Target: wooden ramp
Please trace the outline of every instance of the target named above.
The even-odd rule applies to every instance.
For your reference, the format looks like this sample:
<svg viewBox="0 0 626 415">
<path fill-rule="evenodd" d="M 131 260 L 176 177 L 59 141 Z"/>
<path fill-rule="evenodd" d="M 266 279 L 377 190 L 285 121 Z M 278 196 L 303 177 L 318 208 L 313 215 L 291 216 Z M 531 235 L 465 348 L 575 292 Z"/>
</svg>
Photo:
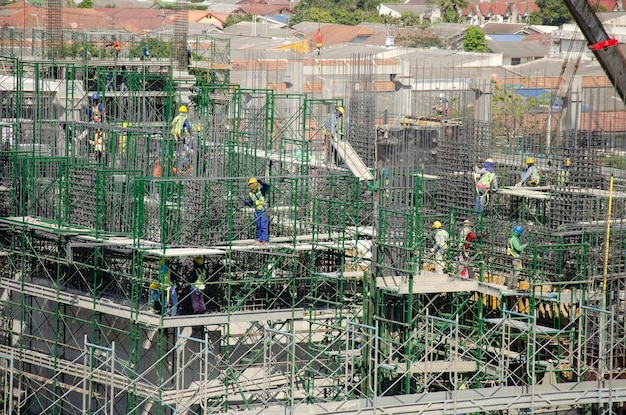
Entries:
<svg viewBox="0 0 626 415">
<path fill-rule="evenodd" d="M 351 145 L 347 141 L 342 139 L 337 141 L 333 140 L 329 140 L 339 156 L 342 158 L 349 169 L 354 175 L 362 180 L 373 180 L 373 175 Z"/>
</svg>

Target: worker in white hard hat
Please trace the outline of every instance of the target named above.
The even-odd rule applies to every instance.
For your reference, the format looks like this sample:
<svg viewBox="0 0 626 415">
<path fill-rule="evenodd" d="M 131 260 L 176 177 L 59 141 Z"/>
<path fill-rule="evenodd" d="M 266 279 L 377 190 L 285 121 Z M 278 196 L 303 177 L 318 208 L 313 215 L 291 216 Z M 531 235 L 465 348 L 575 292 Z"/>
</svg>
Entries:
<svg viewBox="0 0 626 415">
<path fill-rule="evenodd" d="M 477 212 L 483 212 L 489 200 L 490 192 L 496 192 L 498 189 L 497 177 L 494 168 L 494 160 L 488 157 L 484 162 L 484 167 L 480 168 L 474 166 L 475 198 L 473 209 Z"/>
<path fill-rule="evenodd" d="M 433 222 L 432 227 L 435 231 L 434 235 L 435 243 L 431 251 L 435 256 L 435 272 L 441 274 L 442 274 L 445 267 L 445 263 L 447 251 L 448 247 L 449 235 L 448 231 L 443 228 L 441 222 L 437 220 Z"/>
<path fill-rule="evenodd" d="M 435 111 L 436 115 L 439 119 L 443 119 L 448 117 L 449 113 L 449 102 L 444 93 L 440 93 L 438 96 L 438 101 L 436 105 L 432 107 Z"/>
</svg>

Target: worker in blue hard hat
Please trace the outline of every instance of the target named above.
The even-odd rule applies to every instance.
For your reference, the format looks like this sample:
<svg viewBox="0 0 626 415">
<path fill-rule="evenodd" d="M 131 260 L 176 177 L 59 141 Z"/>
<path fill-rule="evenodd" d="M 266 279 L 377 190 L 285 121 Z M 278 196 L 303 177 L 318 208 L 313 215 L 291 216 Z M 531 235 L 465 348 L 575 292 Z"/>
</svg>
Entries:
<svg viewBox="0 0 626 415">
<path fill-rule="evenodd" d="M 508 239 L 507 254 L 512 257 L 512 272 L 509 276 L 507 283 L 508 288 L 513 289 L 517 289 L 522 266 L 521 256 L 527 245 L 520 242 L 520 238 L 523 234 L 523 230 L 522 226 L 518 225 L 514 226 Z"/>
<path fill-rule="evenodd" d="M 90 105 L 86 111 L 90 121 L 97 123 L 104 122 L 106 117 L 105 116 L 105 111 L 104 106 L 100 100 L 100 95 L 95 91 L 90 97 Z"/>
</svg>

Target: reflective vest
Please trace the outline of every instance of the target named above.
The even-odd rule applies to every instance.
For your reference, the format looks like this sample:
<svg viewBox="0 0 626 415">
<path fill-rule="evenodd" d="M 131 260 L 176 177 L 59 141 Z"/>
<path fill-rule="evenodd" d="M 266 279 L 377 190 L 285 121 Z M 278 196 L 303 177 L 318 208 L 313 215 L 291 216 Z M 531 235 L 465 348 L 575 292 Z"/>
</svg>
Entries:
<svg viewBox="0 0 626 415">
<path fill-rule="evenodd" d="M 533 165 L 529 167 L 531 173 L 527 181 L 528 184 L 533 185 L 538 185 L 540 180 L 540 174 L 537 168 Z"/>
<path fill-rule="evenodd" d="M 120 49 L 120 42 L 117 38 L 114 43 L 114 47 L 116 51 L 119 51 Z"/>
<path fill-rule="evenodd" d="M 172 124 L 171 134 L 178 138 L 182 137 L 181 136 L 182 130 L 186 120 L 186 115 L 180 114 L 173 119 Z"/>
<path fill-rule="evenodd" d="M 100 110 L 100 104 L 96 104 L 96 105 L 92 107 L 92 118 L 94 122 L 101 122 L 102 120 L 102 114 Z"/>
<path fill-rule="evenodd" d="M 95 134 L 94 141 L 94 150 L 100 152 L 104 151 L 104 143 L 103 132 L 98 132 Z"/>
<path fill-rule="evenodd" d="M 435 249 L 441 252 L 442 253 L 447 250 L 448 246 L 449 233 L 444 229 L 439 229 L 435 234 L 435 238 L 436 244 Z"/>
<path fill-rule="evenodd" d="M 489 189 L 493 180 L 495 176 L 495 172 L 486 172 L 481 176 L 476 185 L 477 189 Z"/>
<path fill-rule="evenodd" d="M 558 185 L 562 186 L 568 183 L 570 172 L 569 174 L 569 169 L 561 169 L 558 174 Z"/>
<path fill-rule="evenodd" d="M 194 269 L 197 277 L 196 281 L 192 283 L 192 288 L 200 290 L 204 290 L 205 286 L 205 281 L 206 271 L 204 267 L 203 266 L 201 267 L 195 267 Z"/>
<path fill-rule="evenodd" d="M 261 211 L 265 210 L 266 202 L 265 198 L 260 190 L 255 191 L 257 192 L 250 192 L 249 194 L 250 198 L 253 202 L 256 211 Z"/>
</svg>

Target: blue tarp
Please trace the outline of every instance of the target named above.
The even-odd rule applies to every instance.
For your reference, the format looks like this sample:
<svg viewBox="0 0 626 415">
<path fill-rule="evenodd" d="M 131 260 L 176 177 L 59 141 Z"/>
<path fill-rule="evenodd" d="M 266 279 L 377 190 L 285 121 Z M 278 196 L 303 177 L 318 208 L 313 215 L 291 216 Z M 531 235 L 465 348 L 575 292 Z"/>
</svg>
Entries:
<svg viewBox="0 0 626 415">
<path fill-rule="evenodd" d="M 506 41 L 507 42 L 511 42 L 522 41 L 522 37 L 518 35 L 510 34 L 491 34 L 493 35 L 488 35 L 491 39 L 495 41 L 502 42 Z"/>
<path fill-rule="evenodd" d="M 559 110 L 563 107 L 563 102 L 561 98 L 556 96 L 552 96 L 551 92 L 545 89 L 537 88 L 521 88 L 519 89 L 514 89 L 516 93 L 526 98 L 535 98 L 542 101 L 546 102 L 551 101 L 551 104 L 554 110 Z M 590 108 L 582 104 L 582 111 L 589 111 Z"/>
</svg>

